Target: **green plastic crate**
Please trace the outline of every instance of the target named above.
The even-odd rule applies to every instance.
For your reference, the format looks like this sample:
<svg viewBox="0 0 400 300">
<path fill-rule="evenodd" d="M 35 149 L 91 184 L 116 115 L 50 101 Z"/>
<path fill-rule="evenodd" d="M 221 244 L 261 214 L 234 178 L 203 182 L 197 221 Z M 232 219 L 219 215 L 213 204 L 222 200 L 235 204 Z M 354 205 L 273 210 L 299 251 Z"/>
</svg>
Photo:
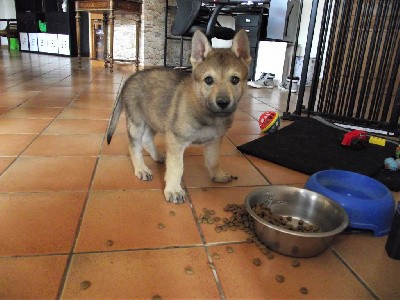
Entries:
<svg viewBox="0 0 400 300">
<path fill-rule="evenodd" d="M 19 42 L 18 38 L 10 38 L 9 41 L 10 45 L 9 46 L 10 50 L 15 50 L 19 51 Z"/>
<path fill-rule="evenodd" d="M 46 33 L 47 31 L 47 23 L 45 22 L 41 22 L 43 21 L 39 20 L 39 29 L 42 33 Z"/>
</svg>

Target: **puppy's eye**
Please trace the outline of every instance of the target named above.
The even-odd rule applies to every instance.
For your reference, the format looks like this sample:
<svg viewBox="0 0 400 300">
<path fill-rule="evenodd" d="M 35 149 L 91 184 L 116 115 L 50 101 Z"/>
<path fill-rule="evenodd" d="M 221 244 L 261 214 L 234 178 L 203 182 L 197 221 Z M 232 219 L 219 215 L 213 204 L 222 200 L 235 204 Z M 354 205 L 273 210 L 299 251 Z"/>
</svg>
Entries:
<svg viewBox="0 0 400 300">
<path fill-rule="evenodd" d="M 207 76 L 204 80 L 204 82 L 208 85 L 212 85 L 214 82 L 213 78 L 211 76 Z"/>
<path fill-rule="evenodd" d="M 231 78 L 231 82 L 233 85 L 237 85 L 240 81 L 240 79 L 236 76 L 232 76 Z"/>
</svg>

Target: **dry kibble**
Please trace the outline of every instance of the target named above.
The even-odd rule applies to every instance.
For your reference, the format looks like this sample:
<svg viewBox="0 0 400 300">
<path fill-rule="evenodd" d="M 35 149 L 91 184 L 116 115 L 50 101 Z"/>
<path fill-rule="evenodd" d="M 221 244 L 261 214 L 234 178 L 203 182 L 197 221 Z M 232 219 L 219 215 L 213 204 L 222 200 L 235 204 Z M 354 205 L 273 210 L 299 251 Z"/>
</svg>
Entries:
<svg viewBox="0 0 400 300">
<path fill-rule="evenodd" d="M 258 216 L 262 218 L 267 222 L 273 225 L 282 227 L 283 228 L 294 231 L 309 232 L 319 232 L 319 227 L 315 225 L 310 224 L 306 224 L 306 222 L 301 219 L 297 221 L 297 226 L 293 226 L 292 224 L 288 223 L 293 220 L 293 216 L 283 216 L 273 213 L 266 203 L 262 204 L 258 203 L 251 208 Z M 249 225 L 245 227 L 250 227 Z"/>
<path fill-rule="evenodd" d="M 233 253 L 234 251 L 234 249 L 232 247 L 228 246 L 226 248 L 227 253 Z"/>
<path fill-rule="evenodd" d="M 169 211 L 169 215 L 171 216 L 175 216 L 176 215 L 175 211 Z"/>
<path fill-rule="evenodd" d="M 276 275 L 276 280 L 281 283 L 284 282 L 285 279 L 284 276 L 280 275 Z"/>
<path fill-rule="evenodd" d="M 154 295 L 152 298 L 152 300 L 161 300 L 162 299 L 161 296 L 157 295 Z"/>
<path fill-rule="evenodd" d="M 165 227 L 165 225 L 161 223 L 159 223 L 158 226 L 159 229 L 164 229 Z"/>
<path fill-rule="evenodd" d="M 300 288 L 300 293 L 304 294 L 308 294 L 308 292 L 307 288 L 303 287 Z"/>
<path fill-rule="evenodd" d="M 216 267 L 213 263 L 209 262 L 208 261 L 208 265 L 211 269 L 215 269 Z"/>
<path fill-rule="evenodd" d="M 255 258 L 254 260 L 253 258 L 253 264 L 257 266 L 260 266 L 261 264 L 261 260 L 259 258 Z"/>
<path fill-rule="evenodd" d="M 297 260 L 292 260 L 291 265 L 294 267 L 298 267 L 300 264 L 301 263 Z"/>
<path fill-rule="evenodd" d="M 106 243 L 106 245 L 110 247 L 111 246 L 115 243 L 114 242 L 113 240 L 107 240 Z"/>
<path fill-rule="evenodd" d="M 270 251 L 269 249 L 261 249 L 262 254 L 267 255 L 271 252 Z"/>
<path fill-rule="evenodd" d="M 193 267 L 187 266 L 185 269 L 186 274 L 191 275 L 193 275 L 194 274 L 194 270 L 191 268 Z"/>
<path fill-rule="evenodd" d="M 91 282 L 86 280 L 84 281 L 82 281 L 80 285 L 81 289 L 85 290 L 89 288 L 90 288 L 91 284 Z"/>
<path fill-rule="evenodd" d="M 261 243 L 259 246 L 260 250 L 267 249 L 266 245 L 265 245 Z"/>
<path fill-rule="evenodd" d="M 267 258 L 269 259 L 273 259 L 274 258 L 274 254 L 270 252 L 267 254 Z"/>
<path fill-rule="evenodd" d="M 212 258 L 216 259 L 220 259 L 220 255 L 218 253 L 214 252 L 213 254 L 212 252 Z"/>
</svg>

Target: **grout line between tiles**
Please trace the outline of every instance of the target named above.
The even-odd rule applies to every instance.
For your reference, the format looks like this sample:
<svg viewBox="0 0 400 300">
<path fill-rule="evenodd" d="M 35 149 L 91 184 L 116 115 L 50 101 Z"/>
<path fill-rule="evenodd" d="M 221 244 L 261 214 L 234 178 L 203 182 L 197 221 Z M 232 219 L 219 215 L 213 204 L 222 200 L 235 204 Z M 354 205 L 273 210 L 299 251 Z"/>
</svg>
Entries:
<svg viewBox="0 0 400 300">
<path fill-rule="evenodd" d="M 67 277 L 74 252 L 79 234 L 83 219 L 89 199 L 90 195 L 91 189 L 93 185 L 94 178 L 96 173 L 100 157 L 98 156 L 96 159 L 96 161 L 92 174 L 90 182 L 84 202 L 79 220 L 76 228 L 74 240 L 70 251 L 68 254 L 68 258 L 66 263 L 61 281 L 59 287 L 57 295 L 57 299 L 60 299 L 64 288 Z"/>
<path fill-rule="evenodd" d="M 186 184 L 185 187 L 187 198 L 187 200 L 191 209 L 194 220 L 196 226 L 202 241 L 204 250 L 205 250 L 207 256 L 208 262 L 212 264 L 212 266 L 214 266 L 212 258 L 208 250 L 208 248 L 206 240 L 200 224 L 197 221 L 197 215 L 192 201 L 188 190 Z M 211 267 L 215 283 L 216 283 L 217 288 L 220 295 L 221 299 L 226 299 L 226 297 L 222 286 L 218 276 L 217 271 L 215 267 Z"/>
<path fill-rule="evenodd" d="M 181 249 L 208 248 L 211 246 L 220 246 L 236 244 L 240 245 L 241 244 L 247 244 L 247 241 L 233 241 L 231 242 L 216 242 L 210 243 L 206 245 L 202 244 L 180 245 L 173 246 L 155 247 L 133 248 L 121 249 L 109 250 L 87 251 L 73 252 L 73 256 L 82 255 L 103 254 L 131 252 L 150 251 L 170 250 Z M 66 256 L 71 254 L 71 252 L 67 252 L 63 253 L 51 253 L 20 255 L 0 256 L 0 259 L 7 259 L 24 258 L 41 257 L 62 256 Z"/>
<path fill-rule="evenodd" d="M 375 293 L 373 289 L 369 287 L 365 281 L 355 272 L 345 260 L 345 259 L 340 256 L 338 252 L 336 252 L 331 246 L 330 249 L 333 253 L 353 275 L 361 284 L 371 295 L 374 299 L 380 299 L 378 295 Z"/>
<path fill-rule="evenodd" d="M 59 287 L 57 294 L 57 299 L 60 299 L 64 288 L 67 277 L 74 252 L 79 234 L 83 219 L 89 199 L 92 188 L 95 175 L 98 167 L 102 146 L 100 146 L 98 154 L 94 168 L 92 174 L 90 182 L 84 202 L 79 220 L 76 229 L 75 236 L 65 267 L 61 281 Z M 86 90 L 88 89 L 90 84 L 88 84 L 88 87 L 76 95 L 75 99 Z M 103 141 L 101 145 L 104 143 L 105 137 L 105 133 L 103 136 Z M 63 111 L 73 102 L 72 100 L 70 103 Z M 100 74 L 104 72 L 104 70 L 98 73 Z"/>
</svg>

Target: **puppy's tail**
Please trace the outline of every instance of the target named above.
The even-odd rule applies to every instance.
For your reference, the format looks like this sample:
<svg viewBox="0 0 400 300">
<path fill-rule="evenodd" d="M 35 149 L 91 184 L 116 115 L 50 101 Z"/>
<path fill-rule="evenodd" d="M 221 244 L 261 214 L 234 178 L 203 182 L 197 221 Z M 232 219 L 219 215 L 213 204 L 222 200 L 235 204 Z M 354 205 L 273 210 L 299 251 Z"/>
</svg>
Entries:
<svg viewBox="0 0 400 300">
<path fill-rule="evenodd" d="M 118 97 L 117 97 L 116 101 L 111 118 L 108 125 L 107 134 L 107 141 L 109 145 L 119 120 L 121 114 L 122 108 L 122 93 L 119 93 Z"/>
</svg>

